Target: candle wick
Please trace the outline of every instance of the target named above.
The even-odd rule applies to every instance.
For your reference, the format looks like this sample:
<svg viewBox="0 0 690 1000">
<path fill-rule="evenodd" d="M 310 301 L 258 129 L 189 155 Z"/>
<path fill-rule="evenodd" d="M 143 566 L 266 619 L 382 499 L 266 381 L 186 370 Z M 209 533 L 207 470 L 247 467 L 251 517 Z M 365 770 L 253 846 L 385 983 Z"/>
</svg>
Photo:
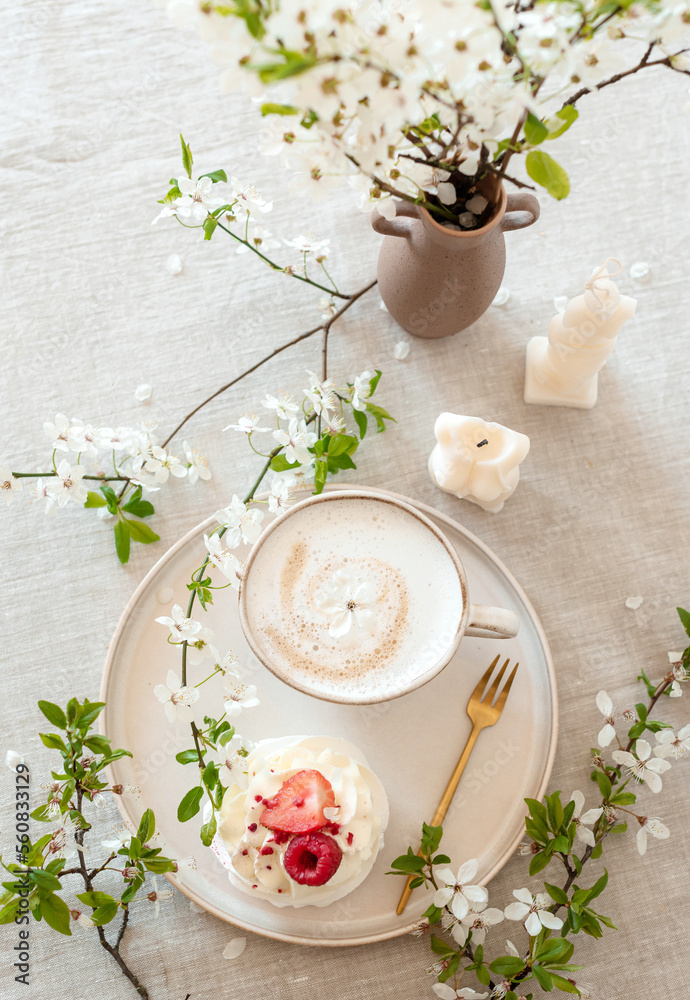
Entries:
<svg viewBox="0 0 690 1000">
<path fill-rule="evenodd" d="M 485 438 L 480 442 L 477 445 L 478 449 L 485 445 L 488 445 L 489 443 L 488 439 Z"/>
</svg>

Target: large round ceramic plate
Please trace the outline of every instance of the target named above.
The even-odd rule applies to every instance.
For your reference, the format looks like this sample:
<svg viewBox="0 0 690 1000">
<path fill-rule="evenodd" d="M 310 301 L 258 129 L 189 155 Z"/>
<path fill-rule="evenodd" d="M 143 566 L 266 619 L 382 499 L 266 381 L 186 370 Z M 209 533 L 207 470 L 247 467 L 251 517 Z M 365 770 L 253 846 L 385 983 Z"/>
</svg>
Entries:
<svg viewBox="0 0 690 1000">
<path fill-rule="evenodd" d="M 127 820 L 137 826 L 145 804 L 154 810 L 165 853 L 180 858 L 194 854 L 199 869 L 170 879 L 184 894 L 221 919 L 251 931 L 295 943 L 340 946 L 373 942 L 408 932 L 431 901 L 425 889 L 416 890 L 402 916 L 395 912 L 404 881 L 386 873 L 392 859 L 418 843 L 421 823 L 432 815 L 471 729 L 465 708 L 471 691 L 497 653 L 521 665 L 500 722 L 481 733 L 444 824 L 443 848 L 456 866 L 471 857 L 479 860 L 478 882 L 487 883 L 508 860 L 523 835 L 524 797 L 540 797 L 547 785 L 556 749 L 557 709 L 555 676 L 549 648 L 537 615 L 517 582 L 491 551 L 464 527 L 436 510 L 400 496 L 427 515 L 445 532 L 465 563 L 472 602 L 515 609 L 521 622 L 519 636 L 509 640 L 465 637 L 450 664 L 427 685 L 399 699 L 372 706 L 346 706 L 318 700 L 286 686 L 257 662 L 244 639 L 239 622 L 237 592 L 229 589 L 215 592 L 215 603 L 204 617 L 222 654 L 231 648 L 258 690 L 261 706 L 244 711 L 237 721 L 240 734 L 249 739 L 305 734 L 342 736 L 360 747 L 386 788 L 392 811 L 385 844 L 369 877 L 355 892 L 328 907 L 278 908 L 233 889 L 215 854 L 198 840 L 199 817 L 181 825 L 176 818 L 177 804 L 194 781 L 193 766 L 181 767 L 174 755 L 191 744 L 188 723 L 169 724 L 153 690 L 171 668 L 179 672 L 179 650 L 166 643 L 166 630 L 153 619 L 168 612 L 174 601 L 186 606 L 190 575 L 204 556 L 203 534 L 217 523 L 209 518 L 174 545 L 150 571 L 125 609 L 110 646 L 102 680 L 103 730 L 114 742 L 135 754 L 113 764 L 113 782 L 137 784 L 143 793 L 139 802 L 118 801 Z M 197 715 L 222 713 L 222 681 L 215 678 L 203 687 Z"/>
</svg>

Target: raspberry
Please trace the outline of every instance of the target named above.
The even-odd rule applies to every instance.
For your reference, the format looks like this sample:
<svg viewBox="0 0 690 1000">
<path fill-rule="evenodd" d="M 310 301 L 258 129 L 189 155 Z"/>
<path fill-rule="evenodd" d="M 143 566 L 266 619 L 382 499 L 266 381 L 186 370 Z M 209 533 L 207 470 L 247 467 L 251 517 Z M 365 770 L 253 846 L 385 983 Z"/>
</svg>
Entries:
<svg viewBox="0 0 690 1000">
<path fill-rule="evenodd" d="M 297 883 L 312 886 L 320 886 L 326 884 L 338 870 L 342 857 L 342 853 L 336 842 L 330 837 L 321 833 L 311 833 L 294 837 L 286 849 L 283 860 L 287 874 Z"/>
</svg>

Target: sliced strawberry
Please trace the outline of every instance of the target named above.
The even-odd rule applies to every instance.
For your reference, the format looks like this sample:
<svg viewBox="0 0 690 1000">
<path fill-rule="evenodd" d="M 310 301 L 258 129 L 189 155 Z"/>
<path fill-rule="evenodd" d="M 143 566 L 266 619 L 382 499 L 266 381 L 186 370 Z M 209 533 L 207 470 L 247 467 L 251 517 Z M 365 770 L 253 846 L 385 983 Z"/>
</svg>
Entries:
<svg viewBox="0 0 690 1000">
<path fill-rule="evenodd" d="M 333 789 L 330 783 L 318 770 L 302 770 L 295 774 L 285 782 L 274 797 L 266 802 L 266 806 L 259 819 L 263 826 L 273 830 L 288 833 L 309 833 L 324 827 L 328 822 L 324 814 L 324 808 L 336 806 Z"/>
<path fill-rule="evenodd" d="M 285 852 L 284 857 L 285 869 L 290 878 L 300 884 L 312 886 L 324 885 L 330 880 L 339 868 L 342 858 L 342 853 L 337 843 L 330 837 L 321 833 L 312 833 L 294 837 Z"/>
</svg>

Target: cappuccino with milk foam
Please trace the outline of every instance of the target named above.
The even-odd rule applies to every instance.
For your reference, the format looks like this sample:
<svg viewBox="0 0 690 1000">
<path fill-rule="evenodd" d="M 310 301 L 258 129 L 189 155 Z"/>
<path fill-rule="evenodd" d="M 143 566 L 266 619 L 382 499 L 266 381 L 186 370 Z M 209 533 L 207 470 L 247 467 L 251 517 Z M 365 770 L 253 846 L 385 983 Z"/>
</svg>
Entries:
<svg viewBox="0 0 690 1000">
<path fill-rule="evenodd" d="M 298 516 L 282 515 L 255 554 L 245 583 L 247 636 L 259 647 L 266 662 L 293 685 L 328 700 L 354 696 L 362 703 L 396 695 L 436 665 L 456 644 L 463 617 L 463 590 L 456 566 L 444 543 L 415 512 L 380 498 L 363 496 L 352 498 L 329 496 L 328 501 L 304 506 Z"/>
</svg>

